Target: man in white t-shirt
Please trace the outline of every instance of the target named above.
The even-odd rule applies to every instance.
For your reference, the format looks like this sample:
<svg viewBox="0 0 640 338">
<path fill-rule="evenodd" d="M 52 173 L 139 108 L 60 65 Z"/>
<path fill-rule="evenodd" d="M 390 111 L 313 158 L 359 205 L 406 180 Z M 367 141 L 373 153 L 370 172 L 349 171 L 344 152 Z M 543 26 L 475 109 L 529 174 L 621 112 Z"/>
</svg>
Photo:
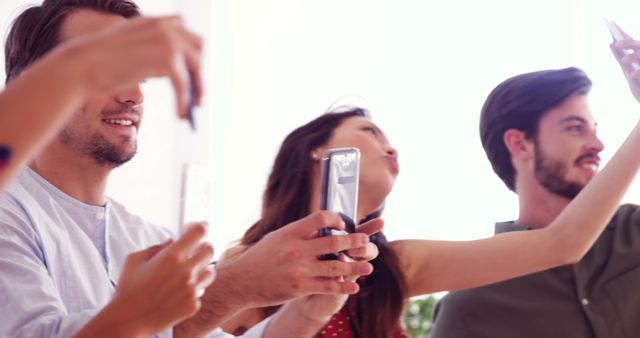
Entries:
<svg viewBox="0 0 640 338">
<path fill-rule="evenodd" d="M 141 121 L 143 96 L 137 85 L 109 95 L 88 98 L 58 135 L 39 153 L 0 199 L 0 319 L 0 337 L 69 337 L 76 332 L 109 301 L 115 290 L 127 255 L 163 241 L 172 236 L 168 230 L 146 223 L 104 194 L 110 171 L 135 156 L 137 132 Z M 357 284 L 335 277 L 370 273 L 372 266 L 364 262 L 319 261 L 315 258 L 321 254 L 368 246 L 368 238 L 364 233 L 318 239 L 308 236 L 323 227 L 338 226 L 338 218 L 326 213 L 316 213 L 273 233 L 233 260 L 217 268 L 216 279 L 201 298 L 202 308 L 197 314 L 160 336 L 195 337 L 214 333 L 217 326 L 238 311 L 250 307 L 262 307 L 309 295 L 321 293 L 339 295 L 356 292 Z M 14 23 L 5 47 L 7 83 L 59 43 L 116 26 L 129 18 L 139 16 L 139 11 L 133 3 L 123 0 L 45 0 L 43 4 L 25 10 Z M 319 309 L 330 309 L 331 302 L 341 297 L 314 296 L 282 310 L 290 312 L 273 320 L 287 321 L 287 325 L 269 325 L 278 328 L 286 327 L 289 332 L 267 330 L 264 337 L 291 336 L 302 337 L 312 335 L 328 318 Z M 264 322 L 247 336 L 260 336 L 268 323 Z"/>
</svg>

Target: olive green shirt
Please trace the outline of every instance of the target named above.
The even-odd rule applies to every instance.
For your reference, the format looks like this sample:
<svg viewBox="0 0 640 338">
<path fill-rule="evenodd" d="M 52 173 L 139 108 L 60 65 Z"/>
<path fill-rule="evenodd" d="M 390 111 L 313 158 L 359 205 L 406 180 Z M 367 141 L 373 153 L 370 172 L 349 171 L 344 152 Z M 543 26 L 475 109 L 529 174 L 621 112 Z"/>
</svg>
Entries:
<svg viewBox="0 0 640 338">
<path fill-rule="evenodd" d="M 438 303 L 434 312 L 434 325 L 430 338 L 460 338 L 464 337 L 513 338 L 640 338 L 640 207 L 635 205 L 625 205 L 620 207 L 604 231 L 583 259 L 573 266 L 560 267 L 486 286 L 449 293 Z M 527 230 L 526 227 L 510 222 L 496 224 L 496 232 Z"/>
</svg>

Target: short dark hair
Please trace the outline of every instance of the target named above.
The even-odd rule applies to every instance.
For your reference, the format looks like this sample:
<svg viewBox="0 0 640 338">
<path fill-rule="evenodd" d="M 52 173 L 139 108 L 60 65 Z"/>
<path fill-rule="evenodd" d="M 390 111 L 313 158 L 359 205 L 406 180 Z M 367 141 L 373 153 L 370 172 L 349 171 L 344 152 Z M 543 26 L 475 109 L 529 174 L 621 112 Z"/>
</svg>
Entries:
<svg viewBox="0 0 640 338">
<path fill-rule="evenodd" d="M 536 139 L 540 119 L 551 109 L 562 103 L 567 98 L 575 94 L 587 94 L 591 88 L 592 82 L 582 70 L 574 67 L 555 70 L 546 70 L 522 74 L 508 79 L 498 85 L 489 95 L 485 102 L 481 112 L 480 125 L 480 134 L 483 147 L 495 173 L 499 176 L 510 190 L 515 191 L 515 169 L 512 164 L 510 154 L 503 140 L 506 131 L 513 128 L 523 131 L 526 137 Z"/>
<path fill-rule="evenodd" d="M 28 67 L 55 47 L 60 41 L 59 31 L 66 16 L 73 11 L 79 9 L 89 9 L 105 13 L 118 15 L 128 18 L 142 15 L 140 10 L 134 2 L 127 0 L 44 0 L 40 6 L 31 7 L 22 12 L 13 22 L 5 44 L 5 69 L 6 75 L 5 84 L 16 77 Z"/>
</svg>

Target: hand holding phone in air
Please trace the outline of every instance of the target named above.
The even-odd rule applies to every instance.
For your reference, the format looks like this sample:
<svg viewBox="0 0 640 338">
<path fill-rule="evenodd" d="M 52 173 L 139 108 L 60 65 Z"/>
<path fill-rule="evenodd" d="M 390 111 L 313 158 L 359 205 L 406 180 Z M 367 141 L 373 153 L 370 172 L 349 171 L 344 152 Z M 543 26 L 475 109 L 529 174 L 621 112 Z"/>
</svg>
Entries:
<svg viewBox="0 0 640 338">
<path fill-rule="evenodd" d="M 637 46 L 635 47 L 640 47 L 637 41 L 635 41 L 620 28 L 615 22 L 604 19 L 612 36 L 615 42 L 623 41 L 627 40 L 631 44 Z M 619 51 L 624 55 L 631 55 L 635 53 L 634 49 L 628 48 L 620 48 Z M 640 62 L 636 61 L 631 63 L 630 62 L 630 67 L 634 70 L 640 70 Z"/>
<path fill-rule="evenodd" d="M 614 40 L 614 44 L 611 44 L 611 49 L 620 65 L 629 84 L 631 90 L 636 100 L 640 102 L 640 41 L 635 40 L 621 29 L 616 23 L 605 18 L 605 21 Z"/>
</svg>

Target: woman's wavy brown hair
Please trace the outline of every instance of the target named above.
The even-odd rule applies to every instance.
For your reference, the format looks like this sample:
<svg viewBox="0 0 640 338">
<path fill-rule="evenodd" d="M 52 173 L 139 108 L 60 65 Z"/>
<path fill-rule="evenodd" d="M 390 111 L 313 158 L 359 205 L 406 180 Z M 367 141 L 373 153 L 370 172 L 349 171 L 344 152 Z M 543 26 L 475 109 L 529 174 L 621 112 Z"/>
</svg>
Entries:
<svg viewBox="0 0 640 338">
<path fill-rule="evenodd" d="M 312 168 L 314 164 L 310 155 L 313 150 L 327 143 L 331 137 L 333 132 L 345 119 L 356 116 L 369 116 L 365 110 L 357 108 L 341 113 L 326 113 L 290 133 L 284 140 L 276 157 L 263 197 L 262 216 L 245 234 L 241 241 L 244 246 L 256 243 L 265 235 L 310 214 L 311 193 L 313 184 Z M 374 267 L 373 273 L 361 282 L 361 289 L 357 296 L 357 305 L 351 316 L 357 336 L 371 338 L 388 338 L 393 330 L 398 325 L 405 299 L 405 282 L 396 256 L 390 249 L 384 235 L 380 233 L 370 239 L 378 246 L 379 256 L 371 262 Z M 267 308 L 265 314 L 270 315 L 278 308 Z M 370 214 L 365 220 L 372 218 Z"/>
</svg>

